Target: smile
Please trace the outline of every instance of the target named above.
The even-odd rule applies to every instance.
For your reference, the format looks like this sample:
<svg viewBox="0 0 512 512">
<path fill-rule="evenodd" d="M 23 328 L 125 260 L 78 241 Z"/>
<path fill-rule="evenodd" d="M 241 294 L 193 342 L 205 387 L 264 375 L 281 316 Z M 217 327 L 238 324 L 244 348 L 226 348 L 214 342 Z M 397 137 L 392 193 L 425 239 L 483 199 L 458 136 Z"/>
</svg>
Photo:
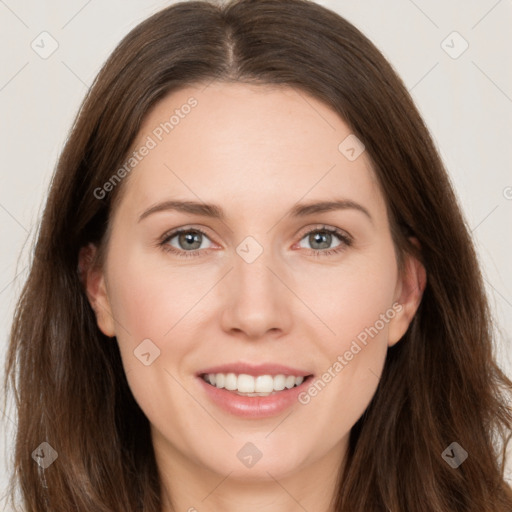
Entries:
<svg viewBox="0 0 512 512">
<path fill-rule="evenodd" d="M 284 390 L 293 388 L 300 385 L 304 380 L 304 376 L 298 376 L 278 374 L 274 376 L 269 374 L 254 376 L 246 374 L 224 373 L 209 373 L 201 376 L 205 382 L 219 389 L 226 389 L 242 396 L 268 396 Z"/>
</svg>

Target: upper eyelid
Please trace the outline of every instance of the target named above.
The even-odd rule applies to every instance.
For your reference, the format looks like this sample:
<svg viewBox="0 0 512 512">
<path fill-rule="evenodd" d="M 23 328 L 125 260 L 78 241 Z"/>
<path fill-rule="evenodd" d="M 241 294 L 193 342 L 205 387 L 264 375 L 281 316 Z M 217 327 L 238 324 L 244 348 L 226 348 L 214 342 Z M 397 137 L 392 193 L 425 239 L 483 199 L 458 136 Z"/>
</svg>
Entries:
<svg viewBox="0 0 512 512">
<path fill-rule="evenodd" d="M 184 226 L 186 227 L 181 227 L 169 230 L 162 235 L 161 240 L 166 241 L 182 233 L 182 232 L 197 231 L 211 239 L 211 237 L 205 228 L 202 227 L 200 228 L 193 226 Z"/>
<path fill-rule="evenodd" d="M 339 236 L 345 236 L 348 238 L 353 239 L 352 235 L 345 230 L 337 227 L 324 224 L 322 224 L 315 227 L 308 227 L 303 229 L 305 230 L 301 230 L 294 236 L 300 236 L 302 240 L 302 238 L 306 235 L 312 232 L 316 232 L 327 231 Z"/>
</svg>

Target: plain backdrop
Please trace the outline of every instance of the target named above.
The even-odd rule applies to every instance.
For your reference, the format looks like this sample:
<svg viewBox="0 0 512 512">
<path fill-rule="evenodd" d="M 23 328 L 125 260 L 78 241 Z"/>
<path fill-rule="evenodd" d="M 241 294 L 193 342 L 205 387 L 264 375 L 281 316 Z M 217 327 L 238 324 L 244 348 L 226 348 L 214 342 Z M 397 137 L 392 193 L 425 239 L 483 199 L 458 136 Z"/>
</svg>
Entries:
<svg viewBox="0 0 512 512">
<path fill-rule="evenodd" d="M 431 131 L 449 172 L 477 247 L 499 336 L 499 360 L 508 375 L 512 375 L 510 343 L 512 331 L 512 221 L 512 25 L 512 0 L 390 0 L 325 0 L 318 3 L 335 10 L 362 30 L 386 56 L 403 79 Z M 0 356 L 3 362 L 15 302 L 27 273 L 27 256 L 55 164 L 79 105 L 103 62 L 126 33 L 147 17 L 172 2 L 141 0 L 51 0 L 0 0 L 0 144 L 0 223 L 1 237 L 0 270 Z M 11 408 L 0 423 L 0 501 L 7 483 L 5 462 L 10 458 L 15 419 Z M 50 56 L 40 54 L 52 49 L 59 45 Z"/>
</svg>

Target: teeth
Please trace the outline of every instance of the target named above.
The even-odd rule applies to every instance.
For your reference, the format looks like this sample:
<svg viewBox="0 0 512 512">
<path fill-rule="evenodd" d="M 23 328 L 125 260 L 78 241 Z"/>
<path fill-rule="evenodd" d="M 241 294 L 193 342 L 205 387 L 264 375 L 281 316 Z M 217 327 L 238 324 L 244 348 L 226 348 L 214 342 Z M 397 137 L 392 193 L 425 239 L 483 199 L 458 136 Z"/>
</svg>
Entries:
<svg viewBox="0 0 512 512">
<path fill-rule="evenodd" d="M 215 374 L 207 374 L 203 376 L 203 380 L 220 389 L 224 388 L 230 391 L 234 391 L 249 396 L 266 396 L 285 389 L 290 389 L 301 384 L 304 380 L 304 377 L 287 376 L 280 374 L 275 376 L 269 375 L 252 376 L 245 374 L 237 375 L 233 373 L 223 374 L 225 373 L 219 373 Z"/>
</svg>

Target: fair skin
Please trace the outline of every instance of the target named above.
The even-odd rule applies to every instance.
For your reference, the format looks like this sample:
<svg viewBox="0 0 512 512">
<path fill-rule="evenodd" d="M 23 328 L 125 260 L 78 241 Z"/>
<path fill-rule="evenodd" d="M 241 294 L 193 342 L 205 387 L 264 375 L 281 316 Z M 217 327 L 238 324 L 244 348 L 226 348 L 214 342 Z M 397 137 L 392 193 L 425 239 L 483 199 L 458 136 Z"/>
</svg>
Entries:
<svg viewBox="0 0 512 512">
<path fill-rule="evenodd" d="M 123 196 L 111 220 L 112 229 L 103 268 L 89 268 L 86 275 L 87 293 L 102 332 L 117 339 L 131 392 L 150 422 L 154 448 L 162 484 L 164 511 L 245 511 L 290 512 L 300 510 L 331 512 L 330 499 L 335 491 L 337 473 L 345 458 L 350 429 L 364 412 L 376 390 L 388 348 L 401 340 L 416 311 L 425 285 L 425 270 L 413 257 L 406 257 L 405 272 L 399 274 L 384 201 L 366 153 L 350 162 L 337 148 L 352 131 L 333 110 L 313 97 L 293 89 L 241 84 L 216 83 L 182 89 L 167 96 L 149 113 L 133 146 L 138 149 L 159 124 L 193 96 L 199 104 L 140 162 L 123 184 Z M 196 373 L 202 368 L 234 362 L 277 363 L 304 369 L 318 379 L 346 352 L 356 337 L 396 304 L 402 306 L 335 377 L 308 404 L 297 403 L 270 418 L 244 418 L 223 410 L 206 395 Z M 181 257 L 157 245 L 165 234 L 182 227 L 205 230 L 195 257 Z M 171 210 L 154 212 L 139 221 L 140 215 L 154 204 L 172 199 L 216 204 L 224 211 L 224 219 Z M 351 201 L 367 209 L 347 208 L 292 217 L 288 211 L 298 204 L 340 199 Z M 133 353 L 144 339 L 150 339 L 160 350 L 160 356 L 146 367 Z M 249 235 L 264 251 L 250 264 L 236 252 L 237 247 Z M 236 454 L 249 441 L 263 454 L 253 467 L 246 467 Z M 194 252 L 177 236 L 165 243 L 181 253 Z M 322 230 L 323 226 L 339 229 L 353 240 L 350 245 Z M 325 237 L 315 244 L 315 230 Z M 330 254 L 319 253 L 342 248 Z"/>
</svg>

